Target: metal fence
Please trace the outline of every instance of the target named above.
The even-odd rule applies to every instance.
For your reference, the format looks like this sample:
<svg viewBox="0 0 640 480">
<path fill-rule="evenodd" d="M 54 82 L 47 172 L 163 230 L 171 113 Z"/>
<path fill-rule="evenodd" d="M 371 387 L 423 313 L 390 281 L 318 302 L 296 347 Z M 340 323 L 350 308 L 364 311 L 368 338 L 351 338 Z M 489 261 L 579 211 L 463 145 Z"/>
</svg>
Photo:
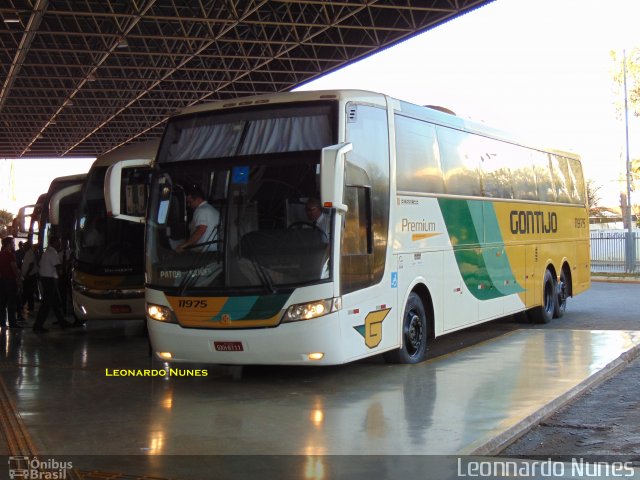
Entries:
<svg viewBox="0 0 640 480">
<path fill-rule="evenodd" d="M 636 231 L 631 233 L 631 237 L 628 240 L 629 232 L 622 230 L 613 230 L 609 231 L 594 231 L 590 233 L 591 267 L 592 272 L 607 273 L 640 273 L 640 232 Z"/>
</svg>

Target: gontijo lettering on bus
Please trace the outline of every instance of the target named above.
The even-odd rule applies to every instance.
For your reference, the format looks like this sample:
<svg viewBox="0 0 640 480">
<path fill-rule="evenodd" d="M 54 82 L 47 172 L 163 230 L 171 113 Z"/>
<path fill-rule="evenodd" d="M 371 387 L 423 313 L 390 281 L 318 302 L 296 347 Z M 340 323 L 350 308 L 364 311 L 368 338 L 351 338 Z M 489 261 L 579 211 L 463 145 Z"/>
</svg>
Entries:
<svg viewBox="0 0 640 480">
<path fill-rule="evenodd" d="M 550 233 L 556 233 L 558 229 L 557 213 L 553 212 L 544 212 L 539 210 L 535 211 L 529 210 L 512 210 L 510 213 L 510 229 L 512 234 L 527 234 Z"/>
</svg>

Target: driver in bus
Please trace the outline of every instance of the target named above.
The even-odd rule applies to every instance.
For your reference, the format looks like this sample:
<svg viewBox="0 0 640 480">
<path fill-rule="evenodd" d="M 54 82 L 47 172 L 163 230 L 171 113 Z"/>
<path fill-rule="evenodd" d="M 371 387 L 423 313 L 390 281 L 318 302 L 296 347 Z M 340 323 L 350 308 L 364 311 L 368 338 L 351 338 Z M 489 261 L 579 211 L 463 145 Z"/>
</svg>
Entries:
<svg viewBox="0 0 640 480">
<path fill-rule="evenodd" d="M 191 223 L 189 225 L 189 238 L 185 241 L 176 247 L 176 252 L 181 253 L 188 249 L 197 252 L 212 252 L 217 251 L 217 228 L 220 218 L 219 212 L 205 200 L 205 196 L 201 188 L 196 185 L 185 188 L 186 200 L 187 206 L 193 210 L 193 215 Z"/>
<path fill-rule="evenodd" d="M 317 228 L 325 234 L 325 238 L 328 239 L 330 231 L 329 216 L 324 213 L 319 200 L 314 197 L 308 199 L 305 205 L 305 211 L 309 221 L 314 228 Z"/>
</svg>

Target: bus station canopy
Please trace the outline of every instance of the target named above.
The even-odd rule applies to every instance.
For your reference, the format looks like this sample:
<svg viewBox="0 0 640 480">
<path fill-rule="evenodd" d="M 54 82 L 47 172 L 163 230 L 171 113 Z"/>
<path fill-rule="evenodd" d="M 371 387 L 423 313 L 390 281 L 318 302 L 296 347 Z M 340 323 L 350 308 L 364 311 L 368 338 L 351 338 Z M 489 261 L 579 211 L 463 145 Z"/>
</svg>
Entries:
<svg viewBox="0 0 640 480">
<path fill-rule="evenodd" d="M 0 7 L 0 51 L 0 158 L 67 157 L 96 156 L 136 139 L 148 139 L 160 136 L 167 118 L 181 108 L 205 101 L 225 100 L 242 96 L 285 91 L 430 29 L 492 0 L 99 0 L 2 0 Z"/>
</svg>

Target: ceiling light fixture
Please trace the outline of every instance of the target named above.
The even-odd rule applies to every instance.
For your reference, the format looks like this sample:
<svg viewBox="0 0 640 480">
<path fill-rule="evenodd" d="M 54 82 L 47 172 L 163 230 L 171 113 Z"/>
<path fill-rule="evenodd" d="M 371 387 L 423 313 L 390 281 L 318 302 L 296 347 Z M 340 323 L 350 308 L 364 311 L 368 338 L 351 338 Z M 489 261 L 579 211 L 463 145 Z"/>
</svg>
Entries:
<svg viewBox="0 0 640 480">
<path fill-rule="evenodd" d="M 19 23 L 20 21 L 19 17 L 14 13 L 5 13 L 3 19 L 4 23 Z"/>
</svg>

